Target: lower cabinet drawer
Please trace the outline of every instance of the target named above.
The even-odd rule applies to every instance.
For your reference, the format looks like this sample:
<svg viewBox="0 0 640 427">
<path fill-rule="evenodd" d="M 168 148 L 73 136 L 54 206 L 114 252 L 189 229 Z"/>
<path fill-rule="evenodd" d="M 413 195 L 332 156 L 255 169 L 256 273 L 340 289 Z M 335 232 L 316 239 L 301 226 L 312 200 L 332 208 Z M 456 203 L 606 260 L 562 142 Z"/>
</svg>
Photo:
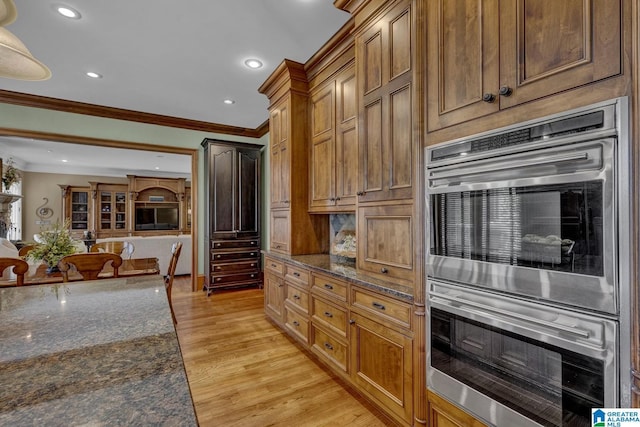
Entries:
<svg viewBox="0 0 640 427">
<path fill-rule="evenodd" d="M 317 354 L 342 371 L 347 372 L 348 350 L 347 345 L 343 343 L 329 334 L 318 328 L 312 323 L 312 338 L 311 349 Z"/>
<path fill-rule="evenodd" d="M 284 273 L 284 262 L 269 257 L 265 257 L 264 262 L 264 269 L 272 272 L 277 275 L 283 275 Z"/>
<path fill-rule="evenodd" d="M 287 298 L 286 298 L 289 303 L 294 305 L 301 310 L 307 314 L 309 310 L 309 297 L 308 292 L 300 289 L 288 283 L 287 286 Z"/>
<path fill-rule="evenodd" d="M 243 272 L 251 272 L 259 270 L 259 263 L 256 259 L 251 261 L 244 261 L 229 263 L 215 263 L 211 264 L 211 273 L 224 274 Z"/>
<path fill-rule="evenodd" d="M 227 284 L 238 282 L 248 282 L 255 281 L 260 279 L 260 274 L 258 270 L 253 272 L 241 273 L 237 274 L 221 275 L 210 275 L 210 281 L 212 286 Z"/>
<path fill-rule="evenodd" d="M 343 337 L 346 337 L 347 323 L 347 314 L 345 309 L 336 306 L 315 297 L 312 297 L 312 316 L 313 320 L 324 325 L 329 329 Z"/>
<path fill-rule="evenodd" d="M 306 344 L 308 343 L 309 331 L 309 324 L 308 320 L 306 316 L 299 313 L 289 307 L 285 307 L 285 325 L 288 330 L 292 332 L 295 336 L 301 340 Z"/>
<path fill-rule="evenodd" d="M 391 321 L 407 329 L 411 329 L 412 321 L 412 314 L 411 305 L 382 295 L 366 291 L 353 287 L 352 290 L 352 307 L 362 309 L 366 311 L 383 317 L 387 320 Z"/>
<path fill-rule="evenodd" d="M 233 240 L 229 240 L 211 241 L 211 249 L 239 248 L 260 248 L 260 243 L 259 239 L 241 240 Z"/>
<path fill-rule="evenodd" d="M 212 251 L 211 258 L 212 262 L 217 262 L 233 260 L 246 259 L 255 259 L 259 258 L 260 254 L 259 248 L 253 251 L 242 251 L 224 252 L 220 252 Z"/>
</svg>

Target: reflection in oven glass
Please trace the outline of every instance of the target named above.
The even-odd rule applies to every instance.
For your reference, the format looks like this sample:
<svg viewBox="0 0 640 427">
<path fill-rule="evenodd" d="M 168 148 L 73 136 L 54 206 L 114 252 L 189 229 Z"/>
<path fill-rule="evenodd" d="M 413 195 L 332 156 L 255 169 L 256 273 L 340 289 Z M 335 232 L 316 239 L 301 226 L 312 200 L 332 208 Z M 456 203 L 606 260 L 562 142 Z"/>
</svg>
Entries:
<svg viewBox="0 0 640 427">
<path fill-rule="evenodd" d="M 599 276 L 603 276 L 603 243 L 602 239 L 603 185 L 601 181 L 527 187 L 504 188 L 436 194 L 431 194 L 432 216 L 431 253 L 435 255 L 552 270 Z"/>
<path fill-rule="evenodd" d="M 604 407 L 604 367 L 602 362 L 591 358 L 464 318 L 432 307 L 431 312 L 431 367 L 439 370 L 544 426 L 590 426 L 591 407 Z"/>
</svg>

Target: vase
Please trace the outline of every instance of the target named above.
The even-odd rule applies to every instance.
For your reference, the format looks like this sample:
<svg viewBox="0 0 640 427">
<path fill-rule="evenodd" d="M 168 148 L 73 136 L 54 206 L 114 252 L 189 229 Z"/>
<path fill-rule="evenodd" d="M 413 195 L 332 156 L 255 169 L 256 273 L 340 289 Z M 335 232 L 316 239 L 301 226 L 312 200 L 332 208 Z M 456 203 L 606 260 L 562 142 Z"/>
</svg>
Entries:
<svg viewBox="0 0 640 427">
<path fill-rule="evenodd" d="M 56 264 L 52 266 L 47 265 L 46 273 L 48 274 L 57 273 L 55 272 L 60 272 L 60 270 L 57 264 Z"/>
</svg>

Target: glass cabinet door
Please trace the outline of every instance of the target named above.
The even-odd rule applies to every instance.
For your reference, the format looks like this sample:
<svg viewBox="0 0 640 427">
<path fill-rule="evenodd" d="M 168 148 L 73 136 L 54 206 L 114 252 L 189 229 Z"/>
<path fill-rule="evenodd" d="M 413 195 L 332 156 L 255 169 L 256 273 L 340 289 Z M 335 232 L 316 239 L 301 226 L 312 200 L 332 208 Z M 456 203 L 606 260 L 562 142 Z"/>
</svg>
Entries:
<svg viewBox="0 0 640 427">
<path fill-rule="evenodd" d="M 126 229 L 126 192 L 115 192 L 115 207 L 114 211 L 115 219 L 115 229 L 122 230 Z"/>
<path fill-rule="evenodd" d="M 101 230 L 112 230 L 112 196 L 111 192 L 101 191 L 100 194 L 100 226 Z"/>
<path fill-rule="evenodd" d="M 89 191 L 71 191 L 71 230 L 89 230 Z"/>
</svg>

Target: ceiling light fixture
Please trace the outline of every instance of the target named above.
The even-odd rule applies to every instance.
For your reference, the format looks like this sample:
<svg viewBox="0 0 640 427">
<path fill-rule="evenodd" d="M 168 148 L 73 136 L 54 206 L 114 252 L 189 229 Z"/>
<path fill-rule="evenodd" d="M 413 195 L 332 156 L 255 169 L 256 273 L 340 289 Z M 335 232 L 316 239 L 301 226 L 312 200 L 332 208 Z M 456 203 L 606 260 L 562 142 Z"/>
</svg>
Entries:
<svg viewBox="0 0 640 427">
<path fill-rule="evenodd" d="M 244 61 L 244 64 L 249 68 L 254 69 L 258 69 L 262 67 L 264 65 L 263 64 L 260 60 L 256 59 L 248 59 Z"/>
<path fill-rule="evenodd" d="M 79 19 L 81 18 L 81 14 L 76 10 L 68 6 L 60 5 L 56 5 L 55 10 L 61 15 L 67 18 L 74 19 Z"/>
<path fill-rule="evenodd" d="M 89 71 L 91 72 L 87 72 L 86 75 L 91 78 L 97 79 L 102 78 L 102 75 L 98 73 Z"/>
<path fill-rule="evenodd" d="M 230 105 L 235 104 L 235 101 L 231 99 L 226 99 L 222 102 L 224 102 L 224 104 Z"/>
<path fill-rule="evenodd" d="M 22 80 L 45 80 L 51 77 L 51 72 L 45 65 L 33 57 L 33 56 L 26 47 L 16 36 L 2 26 L 9 24 L 15 20 L 17 13 L 13 0 L 0 0 L 0 77 L 4 77 Z"/>
</svg>

